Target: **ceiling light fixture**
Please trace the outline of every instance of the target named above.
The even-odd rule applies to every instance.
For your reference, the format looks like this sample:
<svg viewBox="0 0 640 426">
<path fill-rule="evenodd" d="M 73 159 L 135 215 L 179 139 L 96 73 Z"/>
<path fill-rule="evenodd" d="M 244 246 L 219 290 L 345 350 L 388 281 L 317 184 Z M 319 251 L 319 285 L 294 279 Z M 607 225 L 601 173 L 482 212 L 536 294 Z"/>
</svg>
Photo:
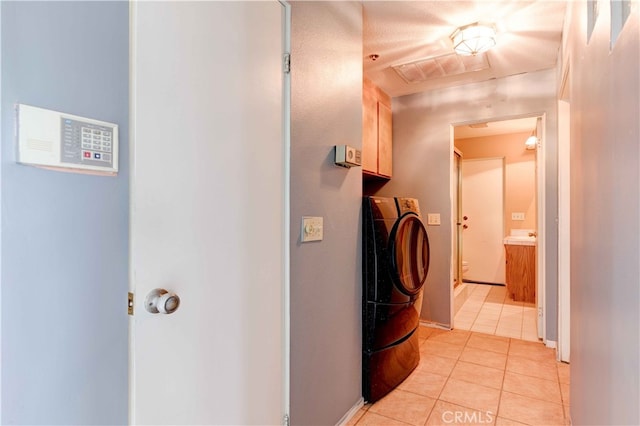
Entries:
<svg viewBox="0 0 640 426">
<path fill-rule="evenodd" d="M 495 46 L 496 42 L 495 40 L 496 32 L 494 27 L 490 25 L 482 25 L 478 23 L 475 23 L 458 28 L 452 33 L 450 37 L 453 43 L 454 50 L 460 55 L 469 56 L 484 52 Z"/>
</svg>

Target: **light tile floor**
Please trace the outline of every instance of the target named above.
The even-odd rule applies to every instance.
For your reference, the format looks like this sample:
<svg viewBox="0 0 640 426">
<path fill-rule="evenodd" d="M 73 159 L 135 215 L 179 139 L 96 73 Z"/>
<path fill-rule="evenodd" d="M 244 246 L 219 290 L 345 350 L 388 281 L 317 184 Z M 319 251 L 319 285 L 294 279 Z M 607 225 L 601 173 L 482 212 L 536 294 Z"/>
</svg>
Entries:
<svg viewBox="0 0 640 426">
<path fill-rule="evenodd" d="M 448 331 L 420 326 L 421 362 L 411 375 L 393 391 L 376 403 L 363 406 L 347 424 L 352 425 L 479 425 L 570 425 L 569 414 L 569 365 L 555 361 L 555 351 L 537 342 L 531 342 L 461 330 Z"/>
<path fill-rule="evenodd" d="M 537 315 L 535 303 L 516 302 L 508 296 L 505 286 L 499 286 L 465 283 L 470 293 L 467 299 L 454 317 L 454 328 L 531 341 L 538 341 L 537 334 Z"/>
</svg>

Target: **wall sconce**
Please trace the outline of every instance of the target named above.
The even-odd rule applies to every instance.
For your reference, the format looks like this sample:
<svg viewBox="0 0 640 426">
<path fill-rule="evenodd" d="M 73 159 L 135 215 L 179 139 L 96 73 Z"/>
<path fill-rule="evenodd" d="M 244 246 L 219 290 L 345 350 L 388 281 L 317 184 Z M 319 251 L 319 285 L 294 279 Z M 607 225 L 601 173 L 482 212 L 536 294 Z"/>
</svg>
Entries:
<svg viewBox="0 0 640 426">
<path fill-rule="evenodd" d="M 525 142 L 525 146 L 527 150 L 533 150 L 537 148 L 537 145 L 539 141 L 537 137 L 532 132 L 532 135 L 527 138 Z"/>
<path fill-rule="evenodd" d="M 462 55 L 469 56 L 484 52 L 495 46 L 496 43 L 495 38 L 496 32 L 494 27 L 489 25 L 482 25 L 478 23 L 474 23 L 469 25 L 458 28 L 452 33 L 450 37 L 453 43 L 453 47 L 457 54 Z"/>
</svg>

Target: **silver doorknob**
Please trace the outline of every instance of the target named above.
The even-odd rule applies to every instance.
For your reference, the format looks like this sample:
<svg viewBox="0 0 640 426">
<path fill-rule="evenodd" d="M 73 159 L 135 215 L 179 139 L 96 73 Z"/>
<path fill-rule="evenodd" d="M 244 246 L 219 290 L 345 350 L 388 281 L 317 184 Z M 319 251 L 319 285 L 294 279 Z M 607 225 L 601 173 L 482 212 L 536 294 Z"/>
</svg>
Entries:
<svg viewBox="0 0 640 426">
<path fill-rule="evenodd" d="M 167 290 L 158 288 L 151 291 L 145 298 L 145 307 L 148 312 L 155 314 L 159 313 L 166 314 L 170 314 L 176 311 L 180 304 L 180 299 L 176 294 L 168 292 Z"/>
</svg>

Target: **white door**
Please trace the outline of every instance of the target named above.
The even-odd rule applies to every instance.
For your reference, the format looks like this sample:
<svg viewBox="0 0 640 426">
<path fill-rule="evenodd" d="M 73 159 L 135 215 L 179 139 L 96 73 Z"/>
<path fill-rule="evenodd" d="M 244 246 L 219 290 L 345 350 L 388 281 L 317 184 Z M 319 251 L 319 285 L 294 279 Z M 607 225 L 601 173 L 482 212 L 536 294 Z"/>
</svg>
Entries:
<svg viewBox="0 0 640 426">
<path fill-rule="evenodd" d="M 477 159 L 463 160 L 462 171 L 463 247 L 463 259 L 468 262 L 469 270 L 465 277 L 467 281 L 505 284 L 505 256 L 503 244 L 504 232 L 503 218 L 504 212 L 504 161 L 501 157 L 491 159 Z"/>
<path fill-rule="evenodd" d="M 135 313 L 131 322 L 131 394 L 130 421 L 134 424 L 281 424 L 285 410 L 284 353 L 284 300 L 286 268 L 286 194 L 283 54 L 285 14 L 283 4 L 271 2 L 133 2 L 132 9 L 131 287 L 135 295 Z M 174 314 L 153 314 L 145 311 L 145 296 L 157 287 L 176 293 L 182 302 Z"/>
</svg>

